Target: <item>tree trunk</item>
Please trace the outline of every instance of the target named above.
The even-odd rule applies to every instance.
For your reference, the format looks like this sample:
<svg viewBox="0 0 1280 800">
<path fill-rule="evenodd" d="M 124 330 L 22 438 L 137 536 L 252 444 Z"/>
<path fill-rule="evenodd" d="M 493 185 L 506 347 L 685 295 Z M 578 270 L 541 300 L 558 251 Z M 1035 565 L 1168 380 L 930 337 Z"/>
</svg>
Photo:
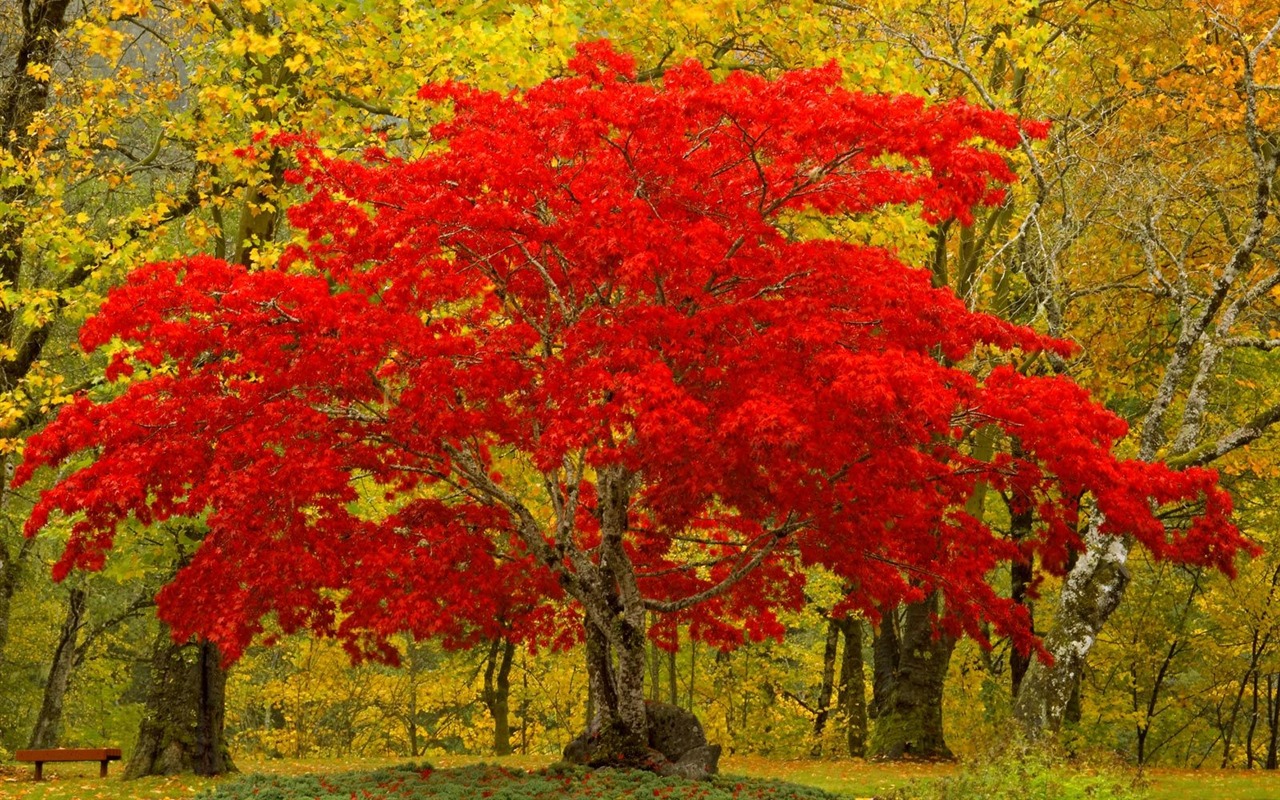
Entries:
<svg viewBox="0 0 1280 800">
<path fill-rule="evenodd" d="M 406 669 L 409 683 L 408 704 L 406 719 L 406 730 L 411 757 L 417 758 L 421 752 L 418 724 L 419 715 L 418 698 L 418 678 L 420 671 L 421 659 L 417 644 L 411 636 L 406 641 Z M 274 653 L 275 658 L 279 658 L 279 648 Z"/>
<path fill-rule="evenodd" d="M 616 694 L 613 684 L 613 672 L 608 640 L 605 634 L 588 618 L 584 620 L 585 638 L 585 653 L 588 678 L 588 729 L 597 729 L 603 726 L 609 708 L 616 706 Z"/>
<path fill-rule="evenodd" d="M 1025 561 L 1013 561 L 1010 565 L 1011 589 L 1011 600 L 1027 609 L 1029 621 L 1034 632 L 1034 606 L 1028 595 L 1034 576 L 1034 566 L 1031 560 Z M 1033 508 L 1028 501 L 1023 508 L 1011 509 L 1010 538 L 1017 542 L 1031 535 L 1034 520 Z M 1022 653 L 1016 648 L 1011 648 L 1010 659 L 1011 694 L 1016 699 L 1032 658 L 1031 653 Z"/>
<path fill-rule="evenodd" d="M 1246 769 L 1254 769 L 1254 741 L 1259 713 L 1259 675 L 1255 672 L 1252 683 L 1252 701 L 1249 724 L 1246 737 Z"/>
<path fill-rule="evenodd" d="M 892 609 L 884 612 L 873 638 L 873 692 L 869 716 L 873 719 L 877 719 L 882 708 L 886 705 L 894 680 L 894 676 L 898 668 L 900 653 L 898 634 L 897 609 Z"/>
<path fill-rule="evenodd" d="M 1074 690 L 1080 679 L 1087 655 L 1106 621 L 1118 606 L 1129 581 L 1129 574 L 1125 565 L 1129 547 L 1123 540 L 1108 536 L 1109 544 L 1104 544 L 1095 519 L 1085 537 L 1087 547 L 1067 576 L 1060 597 L 1052 630 L 1044 637 L 1043 644 L 1054 659 L 1052 667 L 1037 658 L 1031 662 L 1021 682 L 1014 706 L 1014 715 L 1031 735 L 1056 732 L 1060 729 Z"/>
<path fill-rule="evenodd" d="M 821 681 L 812 731 L 814 740 L 810 753 L 814 759 L 822 755 L 822 737 L 829 714 L 835 679 L 835 667 L 840 635 L 840 623 L 832 618 L 828 618 L 824 648 Z"/>
<path fill-rule="evenodd" d="M 649 669 L 650 684 L 649 691 L 649 701 L 656 702 L 660 699 L 661 685 L 661 673 L 662 667 L 661 652 L 657 646 L 650 642 L 649 647 L 650 662 Z"/>
<path fill-rule="evenodd" d="M 505 639 L 492 641 L 485 669 L 483 700 L 494 722 L 494 743 L 493 747 L 495 755 L 502 756 L 511 755 L 509 706 L 510 688 L 510 671 L 516 647 L 514 643 Z"/>
<path fill-rule="evenodd" d="M 23 539 L 14 552 L 4 542 L 0 540 L 0 663 L 2 663 L 10 634 L 10 623 L 12 612 L 12 601 L 16 592 L 23 566 L 32 550 L 34 539 Z M 7 462 L 0 458 L 0 470 Z"/>
<path fill-rule="evenodd" d="M 645 703 L 646 641 L 646 605 L 637 585 L 637 578 L 622 542 L 628 529 L 629 502 L 638 483 L 635 475 L 616 465 L 601 471 L 597 492 L 601 539 L 597 549 L 598 565 L 581 560 L 579 598 L 584 608 L 585 647 L 590 691 L 591 718 L 586 736 L 577 740 L 587 751 L 576 755 L 580 762 L 597 766 L 606 764 L 652 768 L 658 767 L 648 746 L 648 714 Z"/>
<path fill-rule="evenodd" d="M 66 26 L 70 0 L 25 0 L 22 4 L 22 27 L 9 72 L 0 82 L 0 146 L 18 158 L 35 143 L 31 122 L 48 106 L 50 82 L 39 78 L 27 68 L 39 64 L 52 65 L 56 61 L 58 40 Z M 0 276 L 10 287 L 17 287 L 21 278 L 25 224 L 21 214 L 0 214 Z M 13 305 L 0 310 L 0 342 L 16 348 L 18 322 Z M 30 187 L 19 178 L 0 189 L 0 207 L 18 203 L 29 195 Z M 9 362 L 1 369 L 4 389 L 11 389 L 25 370 L 18 362 Z"/>
<path fill-rule="evenodd" d="M 209 776 L 235 771 L 224 736 L 225 696 L 226 675 L 217 646 L 208 642 L 178 644 L 173 641 L 167 625 L 161 624 L 153 653 L 147 703 L 137 742 L 125 770 L 125 778 L 186 773 Z"/>
<path fill-rule="evenodd" d="M 32 734 L 29 747 L 33 749 L 48 749 L 60 746 L 64 703 L 78 659 L 78 642 L 87 604 L 87 593 L 81 588 L 72 588 L 69 594 L 67 611 L 45 685 L 41 708 Z"/>
<path fill-rule="evenodd" d="M 932 619 L 939 609 L 940 599 L 936 592 L 927 599 L 907 606 L 901 629 L 897 669 L 893 672 L 891 685 L 878 710 L 871 745 L 872 757 L 895 759 L 900 758 L 947 759 L 954 757 L 945 742 L 942 720 L 942 700 L 944 683 L 955 640 L 952 636 L 936 631 Z"/>
<path fill-rule="evenodd" d="M 690 668 L 688 686 L 688 709 L 691 713 L 694 711 L 696 678 L 697 658 L 697 650 L 698 644 L 697 640 L 690 638 L 689 642 L 690 648 Z"/>
<path fill-rule="evenodd" d="M 1268 721 L 1269 730 L 1266 761 L 1263 767 L 1268 770 L 1276 770 L 1278 765 L 1278 734 L 1280 734 L 1280 675 L 1267 675 Z"/>
<path fill-rule="evenodd" d="M 846 728 L 846 739 L 848 752 L 851 757 L 865 757 L 868 724 L 863 670 L 862 643 L 863 638 L 861 620 L 846 616 L 839 623 L 844 639 L 844 647 L 838 684 L 838 703 Z"/>
<path fill-rule="evenodd" d="M 672 705 L 678 705 L 677 664 L 677 655 L 679 636 L 678 628 L 675 633 L 676 647 L 667 653 L 669 685 L 669 698 L 668 702 Z"/>
</svg>

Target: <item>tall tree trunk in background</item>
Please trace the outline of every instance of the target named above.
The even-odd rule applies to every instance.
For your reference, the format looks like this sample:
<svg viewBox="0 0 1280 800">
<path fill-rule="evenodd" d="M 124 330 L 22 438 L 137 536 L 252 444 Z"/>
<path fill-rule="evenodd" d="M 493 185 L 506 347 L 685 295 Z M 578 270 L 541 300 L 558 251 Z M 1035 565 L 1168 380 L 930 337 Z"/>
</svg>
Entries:
<svg viewBox="0 0 1280 800">
<path fill-rule="evenodd" d="M 421 658 L 417 643 L 412 636 L 406 636 L 406 671 L 408 678 L 409 688 L 406 721 L 406 729 L 411 757 L 416 758 L 421 754 L 421 746 L 419 738 L 418 721 L 419 712 L 418 701 L 418 677 L 421 670 Z M 273 656 L 278 658 L 279 651 L 277 647 Z"/>
<path fill-rule="evenodd" d="M 33 145 L 32 122 L 48 105 L 51 82 L 39 78 L 29 67 L 54 64 L 57 59 L 57 44 L 68 22 L 69 0 L 22 0 L 22 27 L 9 73 L 0 80 L 0 145 L 13 155 L 19 157 Z M 0 214 L 0 279 L 13 288 L 19 287 L 23 269 L 25 225 L 22 215 L 9 212 L 7 206 L 19 204 L 30 197 L 30 188 L 22 179 L 7 182 L 0 190 L 0 207 L 7 210 Z M 0 342 L 18 349 L 16 306 L 0 307 Z M 29 368 L 38 352 L 24 365 L 25 353 L 19 353 L 17 358 L 7 360 L 2 369 L 3 389 L 11 389 Z M 27 341 L 20 348 L 25 351 L 33 342 Z"/>
<path fill-rule="evenodd" d="M 649 670 L 649 676 L 650 680 L 649 697 L 650 702 L 656 702 L 660 699 L 661 685 L 661 673 L 662 667 L 661 652 L 653 643 L 649 643 L 649 650 L 650 659 Z"/>
<path fill-rule="evenodd" d="M 949 759 L 953 756 L 945 741 L 942 720 L 943 687 L 955 641 L 954 636 L 934 631 L 933 616 L 939 611 L 940 599 L 936 592 L 927 599 L 907 606 L 900 631 L 898 662 L 889 690 L 879 706 L 871 742 L 871 753 L 874 757 L 894 759 L 898 758 Z"/>
<path fill-rule="evenodd" d="M 669 697 L 668 702 L 672 705 L 678 705 L 677 660 L 679 633 L 677 628 L 675 635 L 675 647 L 667 653 L 669 685 Z"/>
<path fill-rule="evenodd" d="M 838 685 L 838 705 L 845 725 L 848 754 L 853 757 L 865 757 L 868 725 L 863 668 L 862 646 L 863 640 L 861 620 L 846 616 L 839 623 L 844 641 Z"/>
<path fill-rule="evenodd" d="M 839 623 L 834 618 L 828 618 L 826 636 L 824 646 L 822 674 L 812 731 L 814 741 L 810 753 L 812 757 L 820 757 L 822 753 L 822 737 L 830 711 L 835 678 L 835 668 L 840 635 Z"/>
<path fill-rule="evenodd" d="M 29 744 L 31 749 L 46 749 L 61 745 L 61 733 L 64 703 L 74 670 L 79 660 L 78 640 L 84 620 L 88 594 L 81 588 L 72 588 L 69 593 L 67 611 L 45 684 L 42 703 Z"/>
<path fill-rule="evenodd" d="M 1014 602 L 1026 608 L 1031 627 L 1034 632 L 1034 607 L 1028 595 L 1034 576 L 1034 563 L 1028 561 L 1014 561 L 1010 563 L 1011 598 Z M 1021 541 L 1032 533 L 1034 518 L 1033 507 L 1029 501 L 1016 508 L 1010 508 L 1010 538 L 1015 541 Z M 1016 648 L 1011 648 L 1010 657 L 1011 696 L 1017 698 L 1022 681 L 1029 667 L 1032 654 L 1019 652 Z"/>
<path fill-rule="evenodd" d="M 216 646 L 208 642 L 178 644 L 173 641 L 167 625 L 161 623 L 153 652 L 148 699 L 137 742 L 125 770 L 125 778 L 186 773 L 210 776 L 234 771 L 224 734 L 226 671 L 221 667 L 221 656 Z"/>
<path fill-rule="evenodd" d="M 1252 701 L 1249 726 L 1247 730 L 1245 751 L 1246 755 L 1246 769 L 1253 769 L 1255 760 L 1254 749 L 1254 738 L 1256 731 L 1259 714 L 1259 675 L 1255 672 L 1252 682 Z"/>
<path fill-rule="evenodd" d="M 483 700 L 494 722 L 494 754 L 500 756 L 511 755 L 509 706 L 510 690 L 510 671 L 516 647 L 514 643 L 506 639 L 492 641 L 486 664 L 484 680 Z"/>
<path fill-rule="evenodd" d="M 1268 770 L 1276 770 L 1278 765 L 1278 734 L 1280 734 L 1280 675 L 1267 675 L 1267 697 L 1268 701 L 1267 712 L 1269 734 L 1268 738 L 1267 753 L 1264 768 Z"/>
<path fill-rule="evenodd" d="M 16 549 L 12 549 L 4 542 L 0 540 L 0 664 L 2 664 L 10 633 L 10 622 L 12 615 L 12 601 L 17 589 L 22 569 L 32 550 L 34 539 L 24 538 Z M 5 466 L 5 461 L 0 458 L 0 470 Z"/>
<path fill-rule="evenodd" d="M 32 121 L 48 107 L 50 84 L 27 68 L 38 64 L 53 65 L 57 60 L 59 40 L 68 23 L 69 0 L 24 0 L 21 13 L 22 29 L 13 39 L 16 43 L 8 73 L 0 76 L 0 147 L 19 159 L 33 146 Z M 0 190 L 0 231 L 0 280 L 15 288 L 22 284 L 25 224 L 22 214 L 8 211 L 9 206 L 18 207 L 30 197 L 30 188 L 22 179 L 14 179 Z M 50 326 L 37 327 L 21 338 L 15 305 L 2 305 L 0 309 L 0 345 L 13 349 L 14 355 L 0 364 L 0 392 L 14 389 L 38 359 L 48 338 Z M 0 656 L 2 660 L 9 639 L 12 602 L 22 566 L 31 550 L 31 539 L 24 539 L 19 543 L 0 542 Z M 28 421 L 25 416 L 13 427 L 0 432 L 1 436 L 17 436 Z M 0 458 L 0 480 L 7 482 L 9 458 Z"/>
<path fill-rule="evenodd" d="M 689 641 L 690 643 L 690 669 L 688 687 L 688 711 L 694 712 L 696 672 L 697 664 L 697 654 L 698 642 L 691 637 Z"/>
</svg>

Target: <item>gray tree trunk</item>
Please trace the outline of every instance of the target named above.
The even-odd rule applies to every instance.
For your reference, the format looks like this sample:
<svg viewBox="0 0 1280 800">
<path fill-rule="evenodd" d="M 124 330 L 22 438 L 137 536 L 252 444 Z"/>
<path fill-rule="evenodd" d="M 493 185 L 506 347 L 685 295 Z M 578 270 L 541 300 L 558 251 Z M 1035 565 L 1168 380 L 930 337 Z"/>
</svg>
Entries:
<svg viewBox="0 0 1280 800">
<path fill-rule="evenodd" d="M 136 745 L 125 770 L 125 778 L 186 773 L 209 776 L 235 771 L 224 735 L 226 673 L 216 646 L 208 642 L 180 644 L 174 642 L 167 626 L 162 623 L 153 652 L 148 698 Z"/>
<path fill-rule="evenodd" d="M 76 667 L 80 661 L 78 645 L 80 632 L 83 626 L 88 594 L 82 588 L 72 588 L 69 593 L 67 611 L 45 684 L 41 708 L 28 746 L 33 749 L 46 749 L 58 747 L 61 743 L 64 702 Z"/>
<path fill-rule="evenodd" d="M 904 758 L 949 759 L 953 757 L 944 737 L 942 710 L 943 687 L 955 641 L 954 637 L 934 630 L 933 618 L 941 604 L 936 592 L 924 601 L 908 605 L 902 622 L 897 666 L 892 675 L 892 682 L 878 709 L 870 748 L 872 757 L 892 759 Z"/>
<path fill-rule="evenodd" d="M 1044 638 L 1044 646 L 1054 658 L 1052 667 L 1037 659 L 1030 663 L 1022 679 L 1014 705 L 1014 715 L 1032 735 L 1056 732 L 1061 726 L 1083 670 L 1086 657 L 1106 621 L 1119 605 L 1129 578 L 1126 562 L 1129 547 L 1122 539 L 1098 533 L 1095 520 L 1085 535 L 1086 547 L 1064 583 L 1056 612 L 1054 626 Z"/>
</svg>

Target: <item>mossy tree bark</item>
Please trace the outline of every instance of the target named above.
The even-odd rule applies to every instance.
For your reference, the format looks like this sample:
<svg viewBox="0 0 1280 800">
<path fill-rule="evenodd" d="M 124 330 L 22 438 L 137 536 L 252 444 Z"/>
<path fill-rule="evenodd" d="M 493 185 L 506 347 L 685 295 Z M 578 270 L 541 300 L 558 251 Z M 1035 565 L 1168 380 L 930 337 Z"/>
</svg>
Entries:
<svg viewBox="0 0 1280 800">
<path fill-rule="evenodd" d="M 898 609 L 889 609 L 884 611 L 873 638 L 873 676 L 872 699 L 868 715 L 873 719 L 878 719 L 881 709 L 887 705 L 889 695 L 891 691 L 900 656 L 900 650 L 898 634 Z"/>
<path fill-rule="evenodd" d="M 173 641 L 167 626 L 162 623 L 153 652 L 148 700 L 137 743 L 126 767 L 125 777 L 129 779 L 152 775 L 167 775 L 184 773 L 211 776 L 235 771 L 224 735 L 226 672 L 216 645 L 206 642 L 180 644 Z"/>
<path fill-rule="evenodd" d="M 955 641 L 954 637 L 935 630 L 933 619 L 940 607 L 940 597 L 935 593 L 925 600 L 906 606 L 898 636 L 897 663 L 886 691 L 879 704 L 870 748 L 872 757 L 891 759 L 908 758 L 931 759 L 949 759 L 953 756 L 945 741 L 943 729 L 942 704 L 943 687 Z"/>
<path fill-rule="evenodd" d="M 846 616 L 838 622 L 844 640 L 838 684 L 838 705 L 845 725 L 848 754 L 853 757 L 863 757 L 866 753 L 868 722 L 863 669 L 863 630 L 861 620 Z"/>
</svg>

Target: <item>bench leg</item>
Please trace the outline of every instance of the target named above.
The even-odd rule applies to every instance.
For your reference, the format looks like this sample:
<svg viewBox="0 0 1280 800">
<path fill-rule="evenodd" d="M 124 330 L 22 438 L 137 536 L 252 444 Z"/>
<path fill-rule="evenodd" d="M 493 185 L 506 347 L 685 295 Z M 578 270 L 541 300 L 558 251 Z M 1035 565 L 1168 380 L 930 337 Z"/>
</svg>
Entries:
<svg viewBox="0 0 1280 800">
<path fill-rule="evenodd" d="M 35 763 L 35 769 L 34 780 L 38 781 L 42 780 L 43 776 L 43 762 L 37 761 Z"/>
<path fill-rule="evenodd" d="M 108 775 L 108 761 L 103 759 L 100 763 L 100 778 L 106 778 Z"/>
</svg>

